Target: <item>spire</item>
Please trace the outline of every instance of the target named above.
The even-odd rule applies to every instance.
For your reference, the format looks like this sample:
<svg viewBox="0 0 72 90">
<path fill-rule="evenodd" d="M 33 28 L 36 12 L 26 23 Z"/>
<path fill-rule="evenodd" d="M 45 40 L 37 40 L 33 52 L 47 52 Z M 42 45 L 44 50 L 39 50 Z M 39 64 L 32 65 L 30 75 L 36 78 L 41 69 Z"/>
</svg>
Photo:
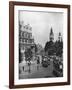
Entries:
<svg viewBox="0 0 72 90">
<path fill-rule="evenodd" d="M 53 35 L 53 31 L 51 26 L 51 30 L 50 35 Z"/>
<path fill-rule="evenodd" d="M 62 37 L 60 31 L 59 34 L 58 39 L 61 43 Z"/>
<path fill-rule="evenodd" d="M 51 26 L 50 35 L 50 41 L 53 41 L 54 39 L 54 35 L 52 27 Z"/>
<path fill-rule="evenodd" d="M 59 31 L 59 36 L 61 36 L 61 33 Z"/>
</svg>

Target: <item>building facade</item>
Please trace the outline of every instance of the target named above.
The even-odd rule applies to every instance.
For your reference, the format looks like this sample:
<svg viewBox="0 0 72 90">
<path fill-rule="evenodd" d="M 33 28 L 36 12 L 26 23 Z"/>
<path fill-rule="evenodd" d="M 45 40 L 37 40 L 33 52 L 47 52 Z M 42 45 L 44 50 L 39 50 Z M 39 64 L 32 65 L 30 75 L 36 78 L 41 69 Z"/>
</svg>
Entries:
<svg viewBox="0 0 72 90">
<path fill-rule="evenodd" d="M 24 59 L 25 56 L 24 53 L 26 49 L 31 48 L 29 47 L 36 45 L 34 43 L 34 39 L 32 35 L 32 26 L 31 28 L 30 24 L 26 24 L 26 25 L 22 22 L 20 22 L 19 25 L 19 46 L 21 54 L 24 54 L 22 55 Z"/>
</svg>

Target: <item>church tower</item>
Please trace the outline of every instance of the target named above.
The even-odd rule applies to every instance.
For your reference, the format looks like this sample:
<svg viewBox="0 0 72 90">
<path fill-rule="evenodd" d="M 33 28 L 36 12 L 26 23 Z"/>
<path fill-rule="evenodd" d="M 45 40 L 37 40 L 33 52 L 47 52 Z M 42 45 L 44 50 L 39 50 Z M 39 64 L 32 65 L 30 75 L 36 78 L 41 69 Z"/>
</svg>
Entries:
<svg viewBox="0 0 72 90">
<path fill-rule="evenodd" d="M 53 41 L 54 39 L 54 35 L 52 27 L 51 27 L 49 39 L 51 40 L 49 41 Z"/>
</svg>

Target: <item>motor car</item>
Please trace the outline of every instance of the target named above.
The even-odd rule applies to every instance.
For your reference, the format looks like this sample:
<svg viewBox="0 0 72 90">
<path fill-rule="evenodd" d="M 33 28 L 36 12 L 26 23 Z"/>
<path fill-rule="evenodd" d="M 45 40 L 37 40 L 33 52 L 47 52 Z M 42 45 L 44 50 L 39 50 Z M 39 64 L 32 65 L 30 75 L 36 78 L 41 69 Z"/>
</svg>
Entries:
<svg viewBox="0 0 72 90">
<path fill-rule="evenodd" d="M 50 60 L 47 56 L 43 56 L 42 59 L 42 66 L 44 67 L 48 67 L 49 64 L 50 66 Z"/>
<path fill-rule="evenodd" d="M 53 62 L 53 74 L 57 77 L 62 77 L 63 75 L 63 60 L 59 58 L 60 59 L 54 59 Z"/>
</svg>

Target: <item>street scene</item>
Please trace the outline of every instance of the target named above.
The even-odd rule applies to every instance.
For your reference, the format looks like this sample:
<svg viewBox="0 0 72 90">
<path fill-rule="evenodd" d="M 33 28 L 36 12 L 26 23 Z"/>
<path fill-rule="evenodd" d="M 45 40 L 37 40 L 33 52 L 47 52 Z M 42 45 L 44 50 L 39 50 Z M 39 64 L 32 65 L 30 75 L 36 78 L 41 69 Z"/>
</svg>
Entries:
<svg viewBox="0 0 72 90">
<path fill-rule="evenodd" d="M 51 23 L 51 24 L 55 22 L 54 18 L 56 19 L 60 17 L 61 20 L 58 21 L 59 27 L 56 25 L 58 24 L 54 24 L 52 28 L 52 25 L 49 25 L 51 26 L 48 30 L 45 28 L 49 26 L 46 23 L 48 21 L 44 20 L 43 21 L 39 20 L 40 17 L 39 16 L 40 14 L 38 13 L 37 12 L 38 17 L 37 15 L 38 20 L 37 19 L 30 18 L 30 15 L 34 15 L 35 14 L 36 16 L 36 13 L 31 13 L 31 11 L 28 15 L 28 16 L 22 16 L 25 15 L 25 12 L 23 14 L 22 10 L 21 12 L 19 12 L 20 17 L 18 18 L 20 19 L 19 24 L 19 79 L 23 79 L 40 78 L 46 78 L 59 77 L 63 77 L 63 41 L 62 30 L 60 30 L 62 28 L 62 24 L 60 24 L 62 21 L 61 15 L 63 14 L 57 14 L 57 15 L 53 13 L 43 14 L 45 15 L 41 14 L 43 18 L 44 16 L 48 16 L 47 15 L 50 17 L 47 18 L 49 21 L 51 16 L 48 14 L 53 15 L 53 18 L 50 23 Z M 29 22 L 27 24 L 26 21 L 25 22 L 26 17 Z M 32 22 L 32 20 L 35 20 L 35 22 Z M 54 17 L 54 15 L 55 15 L 57 16 Z M 39 22 L 37 24 L 37 22 L 37 21 Z M 39 23 L 41 24 L 37 25 Z M 59 28 L 59 30 L 58 30 L 57 28 Z M 26 13 L 27 15 L 27 11 Z M 43 25 L 44 23 L 44 27 Z M 28 18 L 29 17 L 29 20 Z M 38 28 L 39 27 L 41 28 Z M 56 28 L 56 31 L 55 29 Z"/>
<path fill-rule="evenodd" d="M 33 62 L 33 64 L 31 64 L 30 69 L 30 71 L 28 65 L 26 64 L 27 65 L 23 65 L 25 66 L 25 70 L 22 70 L 21 75 L 20 73 L 20 77 L 21 79 L 28 78 L 42 78 L 45 77 L 43 78 L 52 77 L 54 76 L 52 72 L 53 70 L 52 66 L 53 68 L 52 64 L 53 64 L 51 61 L 51 65 L 46 68 L 43 67 L 42 64 L 37 65 L 36 62 Z"/>
</svg>

